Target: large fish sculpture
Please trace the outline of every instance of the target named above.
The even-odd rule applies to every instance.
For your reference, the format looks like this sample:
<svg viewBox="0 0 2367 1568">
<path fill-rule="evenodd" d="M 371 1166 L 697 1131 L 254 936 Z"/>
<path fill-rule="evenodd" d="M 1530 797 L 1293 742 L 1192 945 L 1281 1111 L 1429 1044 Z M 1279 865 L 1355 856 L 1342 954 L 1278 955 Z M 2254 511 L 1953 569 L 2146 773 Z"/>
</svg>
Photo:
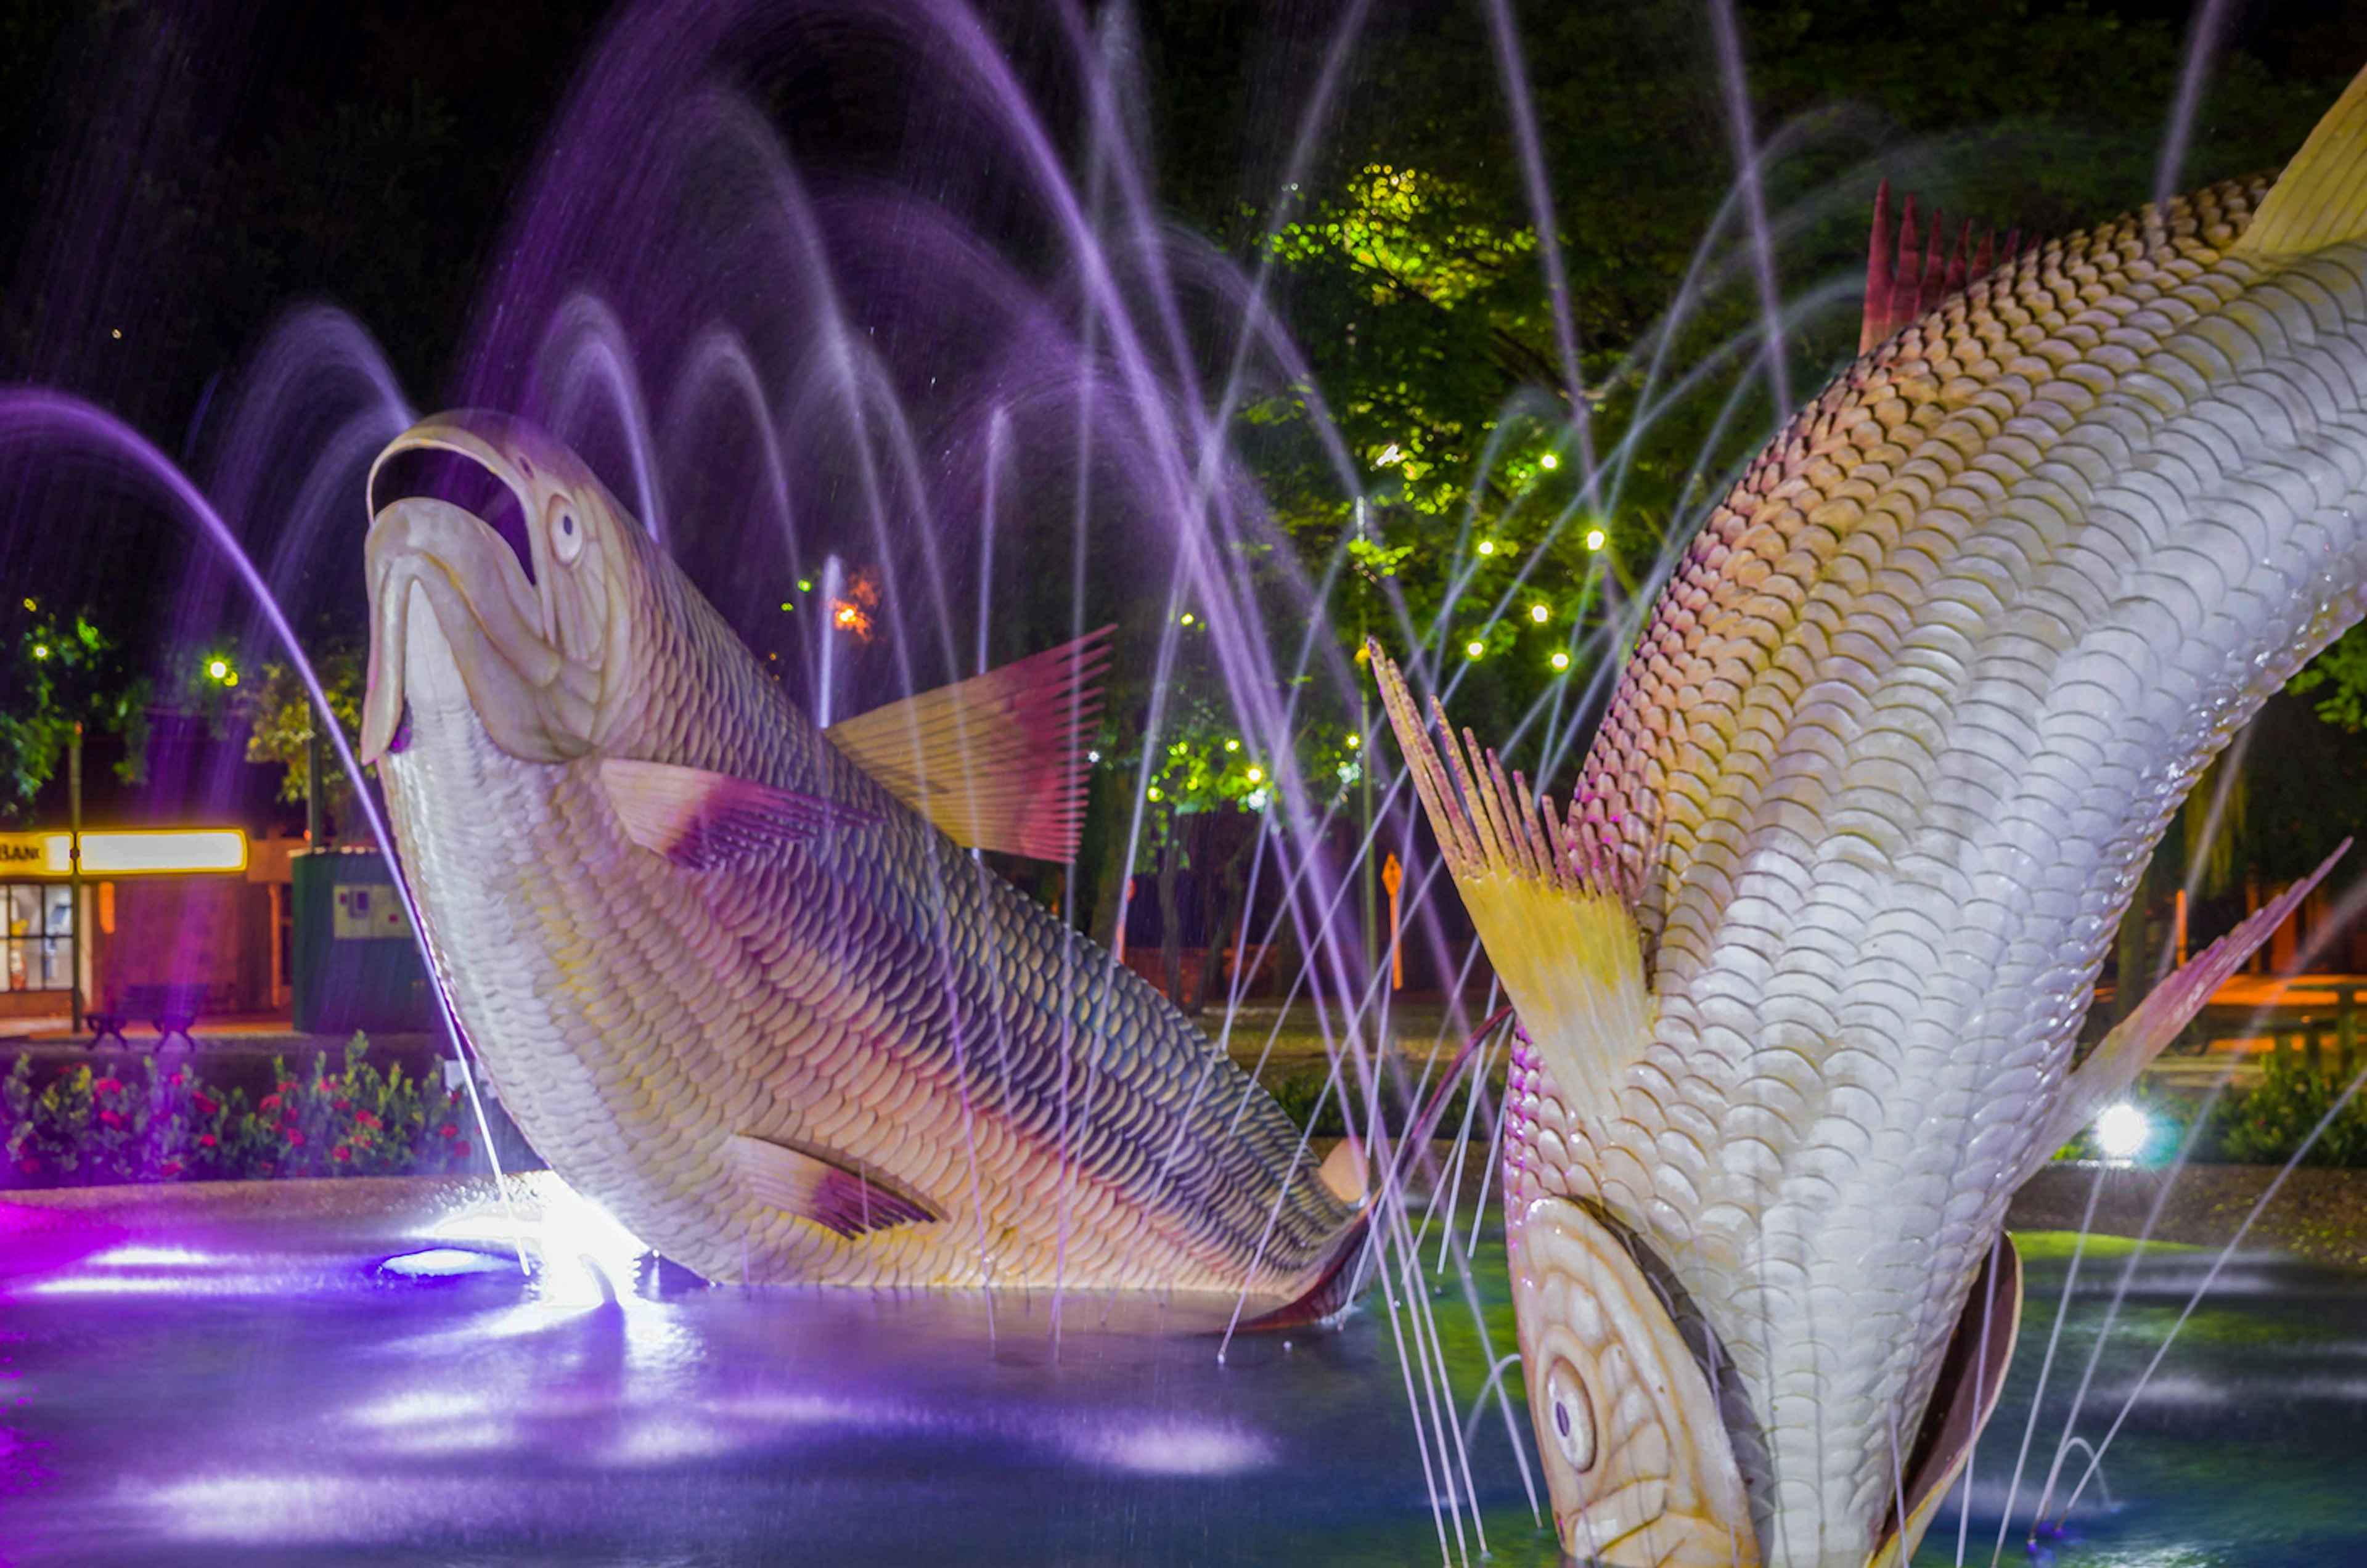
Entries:
<svg viewBox="0 0 2367 1568">
<path fill-rule="evenodd" d="M 2021 254 L 1977 278 L 1971 256 L 1891 247 L 1878 219 L 1865 352 L 1782 432 L 1708 517 L 1646 621 L 1565 810 L 1464 736 L 1435 747 L 1396 669 L 1373 649 L 1390 716 L 1448 866 L 1531 1043 L 1513 1059 L 1504 1171 L 1513 1294 L 1526 1385 L 1563 1546 L 1580 1558 L 1672 1568 L 1885 1568 L 1907 1561 L 1993 1404 L 2014 1339 L 2020 1273 L 2001 1224 L 2015 1189 L 2130 1081 L 2307 891 L 2295 887 L 2161 985 L 2075 1069 L 2075 1041 L 2106 950 L 2164 827 L 2209 760 L 2303 662 L 2361 615 L 2367 571 L 2367 76 L 2361 76 L 2278 179 L 2231 182 Z"/>
<path fill-rule="evenodd" d="M 432 418 L 394 440 L 371 470 L 367 568 L 372 626 L 362 755 L 376 761 L 434 965 L 503 1103 L 552 1168 L 663 1255 L 714 1280 L 1243 1292 L 1285 1318 L 1326 1316 L 1345 1303 L 1366 1211 L 1354 1152 L 1318 1167 L 1275 1104 L 1156 991 L 981 865 L 967 846 L 1059 858 L 1074 848 L 1096 637 L 820 730 L 573 452 L 522 423 L 466 412 Z"/>
</svg>

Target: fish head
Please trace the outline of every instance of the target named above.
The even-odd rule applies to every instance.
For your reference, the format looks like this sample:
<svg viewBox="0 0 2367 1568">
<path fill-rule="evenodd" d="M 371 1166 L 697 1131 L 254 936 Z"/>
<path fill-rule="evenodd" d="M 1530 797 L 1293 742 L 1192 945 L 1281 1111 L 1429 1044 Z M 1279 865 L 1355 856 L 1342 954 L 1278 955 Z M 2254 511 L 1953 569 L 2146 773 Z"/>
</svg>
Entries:
<svg viewBox="0 0 2367 1568">
<path fill-rule="evenodd" d="M 407 704 L 469 705 L 500 750 L 522 761 L 554 764 L 599 750 L 629 721 L 647 649 L 637 637 L 635 606 L 647 595 L 651 549 L 638 525 L 572 450 L 529 423 L 479 411 L 459 411 L 426 419 L 391 442 L 372 467 L 368 495 L 373 516 L 366 550 L 372 637 L 362 725 L 362 759 L 368 762 L 402 747 Z M 430 632 L 439 637 L 450 658 L 413 656 Z"/>
</svg>

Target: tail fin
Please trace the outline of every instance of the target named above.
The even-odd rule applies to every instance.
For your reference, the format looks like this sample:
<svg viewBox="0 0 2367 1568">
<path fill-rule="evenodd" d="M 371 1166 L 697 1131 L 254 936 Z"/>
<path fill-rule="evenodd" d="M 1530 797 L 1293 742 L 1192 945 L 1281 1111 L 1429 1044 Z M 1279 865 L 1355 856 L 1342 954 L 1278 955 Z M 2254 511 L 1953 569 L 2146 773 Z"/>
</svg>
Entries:
<svg viewBox="0 0 2367 1568">
<path fill-rule="evenodd" d="M 1240 1325 L 1241 1332 L 1261 1332 L 1331 1322 L 1349 1307 L 1365 1282 L 1365 1260 L 1373 1216 L 1381 1205 L 1369 1201 L 1327 1251 L 1310 1284 L 1288 1303 Z M 1399 1140 L 1391 1170 L 1381 1190 L 1383 1203 L 1402 1192 L 1420 1158 L 1425 1154 L 1457 1082 L 1477 1058 L 1479 1045 L 1508 1021 L 1512 1010 L 1507 1005 L 1489 1017 L 1466 1042 L 1439 1078 L 1423 1108 L 1410 1119 Z"/>
</svg>

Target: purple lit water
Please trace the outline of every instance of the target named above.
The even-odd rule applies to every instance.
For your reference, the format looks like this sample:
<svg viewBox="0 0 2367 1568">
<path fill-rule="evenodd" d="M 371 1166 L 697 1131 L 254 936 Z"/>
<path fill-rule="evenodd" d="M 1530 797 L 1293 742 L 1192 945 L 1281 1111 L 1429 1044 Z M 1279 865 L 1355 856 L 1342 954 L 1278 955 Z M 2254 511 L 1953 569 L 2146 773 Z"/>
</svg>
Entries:
<svg viewBox="0 0 2367 1568">
<path fill-rule="evenodd" d="M 62 1196 L 42 1209 L 0 1204 L 15 1269 L 0 1291 L 0 1557 L 19 1565 L 393 1564 L 1436 1563 L 1440 1551 L 1378 1303 L 1331 1336 L 1239 1340 L 1220 1368 L 1208 1333 L 1228 1303 L 1068 1302 L 1059 1356 L 1049 1348 L 1045 1302 L 1002 1297 L 991 1333 L 978 1297 L 708 1288 L 641 1259 L 595 1221 L 526 1207 L 541 1269 L 529 1280 L 491 1242 L 504 1224 L 478 1186 L 359 1181 Z M 2367 1276 L 2250 1260 L 2224 1279 L 2134 1417 L 2140 1431 L 2107 1462 L 2111 1501 L 2084 1506 L 2051 1561 L 2125 1568 L 2334 1568 L 2367 1560 Z M 1478 1421 L 1471 1457 L 1496 1562 L 1552 1563 L 1551 1539 L 1533 1526 L 1499 1424 Z M 2177 1250 L 2141 1263 L 2102 1379 L 2128 1379 L 2208 1258 Z M 1972 1562 L 1987 1562 L 2010 1450 L 1992 1437 L 1976 1480 Z M 1484 1371 L 1456 1314 L 1438 1313 L 1450 1372 L 1467 1402 Z M 2064 1248 L 2033 1247 L 2032 1326 L 2051 1312 Z M 1488 1316 L 1510 1339 L 1500 1239 L 1489 1238 L 1479 1283 Z M 2066 1340 L 2083 1351 L 2105 1304 L 2105 1284 L 2076 1298 Z M 1954 1562 L 1955 1516 L 1944 1510 L 1917 1563 Z M 2032 1369 L 2026 1357 L 1996 1430 L 2017 1430 Z M 2028 1562 L 2018 1521 L 2006 1561 Z"/>
</svg>

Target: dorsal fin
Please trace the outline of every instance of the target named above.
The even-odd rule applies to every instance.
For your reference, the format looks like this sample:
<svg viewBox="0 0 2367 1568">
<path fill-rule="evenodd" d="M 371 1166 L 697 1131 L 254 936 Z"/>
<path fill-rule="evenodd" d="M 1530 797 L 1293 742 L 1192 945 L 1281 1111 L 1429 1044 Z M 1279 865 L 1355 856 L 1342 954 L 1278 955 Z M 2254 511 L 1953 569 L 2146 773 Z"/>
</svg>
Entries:
<svg viewBox="0 0 2367 1568">
<path fill-rule="evenodd" d="M 2230 254 L 2300 254 L 2367 235 L 2367 70 L 2362 70 L 2320 120 L 2268 195 L 2244 232 L 2229 247 Z"/>
<path fill-rule="evenodd" d="M 1963 223 L 1953 244 L 1946 249 L 1944 217 L 1935 209 L 1930 216 L 1928 248 L 1919 245 L 1914 196 L 1904 197 L 1895 239 L 1891 231 L 1890 187 L 1886 179 L 1877 186 L 1870 239 L 1867 278 L 1859 351 L 1863 355 L 1945 300 L 1982 279 L 1997 267 L 2010 264 L 2018 250 L 2019 231 L 2010 231 L 2000 248 L 1993 229 L 1981 230 L 1976 238 L 1970 220 Z"/>
<path fill-rule="evenodd" d="M 1110 626 L 1071 642 L 844 721 L 824 731 L 832 743 L 868 775 L 964 846 L 1065 862 L 1075 855 L 1084 812 L 1085 746 L 1099 706 L 1098 680 L 1108 665 Z"/>
</svg>

